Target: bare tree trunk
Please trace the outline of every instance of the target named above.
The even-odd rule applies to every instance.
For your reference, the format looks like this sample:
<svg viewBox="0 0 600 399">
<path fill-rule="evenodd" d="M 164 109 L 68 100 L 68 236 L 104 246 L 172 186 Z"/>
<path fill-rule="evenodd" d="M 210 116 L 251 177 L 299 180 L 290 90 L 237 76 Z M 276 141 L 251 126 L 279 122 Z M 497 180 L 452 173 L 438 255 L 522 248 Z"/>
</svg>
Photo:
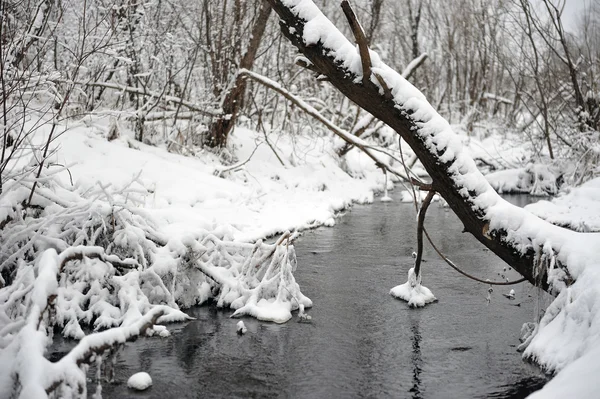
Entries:
<svg viewBox="0 0 600 399">
<path fill-rule="evenodd" d="M 366 39 L 368 44 L 371 44 L 372 41 L 380 22 L 381 10 L 384 0 L 372 0 L 371 8 L 370 13 L 371 11 L 371 18 L 366 33 Z"/>
<path fill-rule="evenodd" d="M 222 112 L 211 124 L 204 144 L 213 148 L 221 148 L 226 146 L 228 136 L 235 125 L 238 113 L 242 106 L 243 102 L 246 85 L 246 80 L 238 74 L 233 85 L 225 95 L 222 105 Z M 258 13 L 258 16 L 252 28 L 251 37 L 246 53 L 243 56 L 238 69 L 246 69 L 251 70 L 253 66 L 271 11 L 271 7 L 267 2 L 261 1 L 261 7 Z"/>
<path fill-rule="evenodd" d="M 412 56 L 415 60 L 420 54 L 418 42 L 418 33 L 421 16 L 422 4 L 422 0 L 419 0 L 417 8 L 416 13 L 413 18 L 413 13 L 411 3 L 409 0 L 408 5 L 409 16 L 411 23 L 411 30 L 412 52 Z"/>
</svg>

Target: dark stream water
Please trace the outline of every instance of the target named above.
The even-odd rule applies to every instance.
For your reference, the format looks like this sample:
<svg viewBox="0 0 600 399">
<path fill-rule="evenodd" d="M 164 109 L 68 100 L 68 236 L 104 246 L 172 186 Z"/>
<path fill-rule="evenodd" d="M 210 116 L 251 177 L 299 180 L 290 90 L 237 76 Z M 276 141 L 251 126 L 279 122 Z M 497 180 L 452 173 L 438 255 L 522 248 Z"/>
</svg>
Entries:
<svg viewBox="0 0 600 399">
<path fill-rule="evenodd" d="M 515 286 L 516 300 L 509 300 L 500 294 L 509 292 L 510 287 L 495 287 L 490 304 L 486 302 L 487 287 L 462 277 L 443 263 L 427 245 L 423 267 L 423 284 L 432 290 L 440 301 L 421 309 L 409 309 L 407 304 L 389 296 L 389 289 L 406 281 L 406 273 L 413 263 L 411 254 L 415 249 L 415 212 L 411 204 L 376 202 L 372 205 L 356 207 L 338 219 L 335 228 L 322 228 L 305 233 L 296 243 L 298 262 L 296 278 L 305 294 L 313 300 L 312 323 L 298 323 L 296 318 L 283 325 L 261 322 L 246 317 L 247 335 L 236 335 L 236 319 L 229 319 L 231 312 L 208 306 L 188 310 L 195 320 L 185 324 L 171 325 L 172 337 L 142 339 L 127 345 L 117 358 L 116 383 L 103 385 L 104 398 L 158 398 L 267 397 L 336 398 L 366 397 L 383 398 L 520 398 L 540 388 L 547 380 L 536 367 L 523 362 L 517 350 L 520 326 L 534 318 L 534 290 L 526 283 Z M 452 212 L 434 203 L 428 212 L 426 226 L 441 249 L 467 271 L 481 277 L 500 280 L 505 265 L 470 236 L 461 232 L 461 224 Z M 139 371 L 147 371 L 153 377 L 153 386 L 141 394 L 126 388 L 127 377 Z M 508 278 L 518 278 L 515 272 L 509 272 Z M 94 384 L 88 384 L 92 393 Z"/>
</svg>

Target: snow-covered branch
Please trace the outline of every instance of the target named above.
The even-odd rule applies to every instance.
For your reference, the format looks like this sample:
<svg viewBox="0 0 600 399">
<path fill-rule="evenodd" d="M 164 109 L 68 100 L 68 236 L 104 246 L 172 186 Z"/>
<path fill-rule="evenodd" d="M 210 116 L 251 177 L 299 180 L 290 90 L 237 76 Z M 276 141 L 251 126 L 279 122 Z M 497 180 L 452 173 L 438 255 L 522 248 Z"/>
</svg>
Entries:
<svg viewBox="0 0 600 399">
<path fill-rule="evenodd" d="M 326 118 L 313 107 L 302 99 L 288 91 L 278 83 L 264 76 L 248 70 L 239 70 L 241 75 L 246 76 L 259 83 L 275 91 L 280 94 L 300 108 L 307 114 L 319 121 L 333 133 L 349 144 L 357 147 L 373 160 L 377 165 L 382 167 L 403 180 L 407 182 L 412 180 L 406 176 L 405 170 L 390 165 L 389 157 L 394 158 L 386 149 L 371 145 L 359 137 L 352 134 L 342 129 Z"/>
<path fill-rule="evenodd" d="M 0 290 L 0 397 L 44 398 L 49 393 L 61 396 L 86 397 L 86 368 L 94 361 L 113 354 L 119 345 L 139 335 L 152 334 L 169 335 L 164 326 L 151 328 L 154 324 L 189 320 L 188 316 L 179 309 L 203 303 L 210 299 L 216 300 L 219 306 L 233 308 L 235 316 L 247 315 L 280 323 L 290 319 L 294 310 L 312 307 L 312 301 L 303 295 L 293 275 L 296 265 L 293 241 L 296 236 L 286 231 L 274 244 L 234 242 L 230 237 L 202 230 L 177 238 L 169 238 L 159 230 L 151 215 L 136 206 L 148 193 L 137 184 L 139 176 L 120 189 L 100 185 L 92 189 L 65 188 L 55 180 L 56 176 L 49 172 L 42 180 L 29 208 L 22 205 L 29 192 L 28 183 L 9 181 L 10 191 L 0 196 L 0 209 L 7 210 L 4 225 L 0 232 L 0 269 L 5 280 Z M 58 362 L 52 363 L 43 356 L 57 327 L 64 336 L 82 340 L 75 348 Z M 84 332 L 86 326 L 95 330 L 91 335 Z"/>
<path fill-rule="evenodd" d="M 371 52 L 372 72 L 381 76 L 387 89 L 376 79 L 363 83 L 360 56 L 355 47 L 323 14 L 311 0 L 268 0 L 281 18 L 282 32 L 331 83 L 350 99 L 395 130 L 411 147 L 433 180 L 432 186 L 442 196 L 464 225 L 464 229 L 534 284 L 542 287 L 558 296 L 550 312 L 546 313 L 535 336 L 525 354 L 552 369 L 563 366 L 582 354 L 597 340 L 577 338 L 577 344 L 571 337 L 591 336 L 589 324 L 577 322 L 583 316 L 576 310 L 578 305 L 587 309 L 586 303 L 593 303 L 600 298 L 600 257 L 597 249 L 600 245 L 600 233 L 579 233 L 555 226 L 502 199 L 478 170 L 474 162 L 463 149 L 463 145 L 446 120 L 433 109 L 422 93 Z M 568 344 L 572 346 L 570 358 L 557 362 L 551 350 Z M 385 92 L 391 92 L 393 97 L 389 98 Z"/>
<path fill-rule="evenodd" d="M 411 61 L 404 69 L 401 74 L 403 78 L 407 79 L 408 80 L 412 75 L 424 62 L 427 59 L 428 55 L 427 53 L 424 53 L 419 56 Z"/>
<path fill-rule="evenodd" d="M 78 85 L 106 88 L 122 92 L 130 93 L 153 98 L 157 100 L 162 100 L 166 102 L 171 102 L 177 105 L 181 105 L 192 111 L 201 115 L 213 117 L 219 114 L 218 110 L 212 110 L 179 97 L 168 95 L 161 93 L 147 90 L 142 88 L 104 82 L 90 82 L 76 81 L 75 84 Z M 168 115 L 164 113 L 152 113 L 151 115 L 152 119 L 156 119 L 158 115 Z M 59 81 L 58 82 L 66 83 L 64 81 Z"/>
</svg>

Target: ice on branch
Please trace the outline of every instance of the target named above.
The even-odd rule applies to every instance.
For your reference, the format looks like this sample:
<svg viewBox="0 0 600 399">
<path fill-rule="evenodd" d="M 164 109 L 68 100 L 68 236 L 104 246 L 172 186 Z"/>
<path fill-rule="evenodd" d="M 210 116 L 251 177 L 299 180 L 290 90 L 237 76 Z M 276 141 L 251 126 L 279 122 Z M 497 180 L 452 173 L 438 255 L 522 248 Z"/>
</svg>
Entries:
<svg viewBox="0 0 600 399">
<path fill-rule="evenodd" d="M 408 273 L 408 281 L 391 289 L 390 294 L 394 297 L 408 302 L 410 307 L 423 307 L 427 304 L 434 302 L 437 300 L 429 289 L 421 285 L 421 275 L 417 276 L 414 271 L 414 268 L 411 268 Z"/>
</svg>

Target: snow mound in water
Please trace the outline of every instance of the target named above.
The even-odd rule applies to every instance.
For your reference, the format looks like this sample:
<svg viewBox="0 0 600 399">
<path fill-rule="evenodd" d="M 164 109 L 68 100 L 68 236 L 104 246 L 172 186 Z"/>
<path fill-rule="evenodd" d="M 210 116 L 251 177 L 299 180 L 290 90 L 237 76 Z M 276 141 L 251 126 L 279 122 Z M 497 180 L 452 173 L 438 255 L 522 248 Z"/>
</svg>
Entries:
<svg viewBox="0 0 600 399">
<path fill-rule="evenodd" d="M 437 300 L 429 289 L 421 285 L 421 277 L 416 276 L 413 268 L 411 268 L 408 273 L 408 281 L 391 289 L 390 293 L 393 297 L 407 301 L 410 307 L 424 307 L 426 304 L 431 303 Z"/>
<path fill-rule="evenodd" d="M 145 372 L 138 372 L 130 377 L 127 383 L 127 385 L 129 388 L 141 391 L 149 388 L 152 384 L 152 380 L 149 374 Z"/>
</svg>

